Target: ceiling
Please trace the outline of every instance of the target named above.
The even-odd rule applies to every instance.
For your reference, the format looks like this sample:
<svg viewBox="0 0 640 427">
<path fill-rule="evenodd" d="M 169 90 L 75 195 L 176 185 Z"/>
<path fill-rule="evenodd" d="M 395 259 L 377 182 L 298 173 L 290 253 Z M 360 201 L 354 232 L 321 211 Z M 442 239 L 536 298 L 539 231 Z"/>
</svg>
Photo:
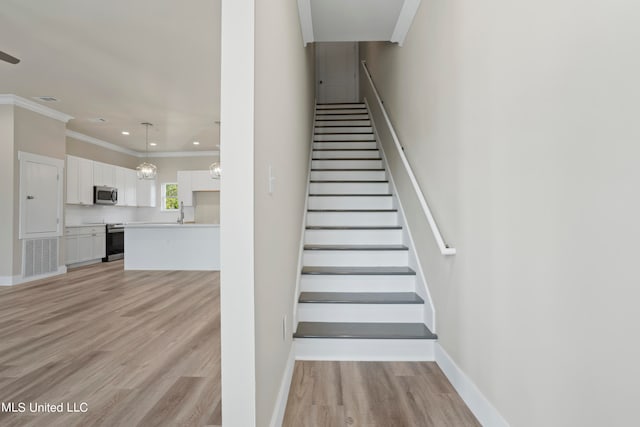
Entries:
<svg viewBox="0 0 640 427">
<path fill-rule="evenodd" d="M 220 0 L 191 0 L 187 2 L 172 0 L 113 0 L 105 1 L 69 0 L 2 0 L 0 11 L 0 49 L 22 60 L 15 66 L 0 61 L 0 94 L 14 94 L 30 100 L 38 96 L 52 96 L 60 100 L 56 102 L 36 102 L 74 117 L 67 125 L 68 129 L 129 149 L 144 151 L 145 131 L 140 122 L 150 122 L 154 124 L 149 133 L 149 141 L 158 144 L 149 151 L 194 151 L 217 150 L 219 141 L 220 81 Z M 97 118 L 106 118 L 106 123 L 91 122 Z M 121 131 L 130 131 L 130 136 L 123 135 Z M 201 142 L 197 147 L 193 141 Z"/>
<path fill-rule="evenodd" d="M 366 41 L 390 41 L 402 44 L 420 4 L 420 0 L 298 0 L 298 4 L 303 35 L 304 43 L 317 42 Z"/>
</svg>

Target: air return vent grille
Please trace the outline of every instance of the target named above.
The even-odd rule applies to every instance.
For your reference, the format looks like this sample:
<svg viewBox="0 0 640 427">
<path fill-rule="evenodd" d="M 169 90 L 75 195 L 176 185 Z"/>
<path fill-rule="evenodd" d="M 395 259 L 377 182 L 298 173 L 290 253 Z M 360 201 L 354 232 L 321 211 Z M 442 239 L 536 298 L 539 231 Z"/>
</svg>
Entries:
<svg viewBox="0 0 640 427">
<path fill-rule="evenodd" d="M 58 238 L 45 238 L 43 239 L 30 239 L 24 240 L 23 273 L 23 277 L 30 277 L 57 272 L 58 266 Z"/>
</svg>

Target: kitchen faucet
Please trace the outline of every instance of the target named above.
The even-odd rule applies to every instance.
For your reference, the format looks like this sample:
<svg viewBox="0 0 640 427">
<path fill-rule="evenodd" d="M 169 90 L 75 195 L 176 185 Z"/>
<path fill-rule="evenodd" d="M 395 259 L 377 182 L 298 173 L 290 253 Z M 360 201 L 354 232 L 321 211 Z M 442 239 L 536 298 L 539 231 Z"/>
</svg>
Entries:
<svg viewBox="0 0 640 427">
<path fill-rule="evenodd" d="M 184 224 L 184 202 L 181 201 L 180 204 L 180 213 L 179 217 L 177 221 L 180 224 Z"/>
</svg>

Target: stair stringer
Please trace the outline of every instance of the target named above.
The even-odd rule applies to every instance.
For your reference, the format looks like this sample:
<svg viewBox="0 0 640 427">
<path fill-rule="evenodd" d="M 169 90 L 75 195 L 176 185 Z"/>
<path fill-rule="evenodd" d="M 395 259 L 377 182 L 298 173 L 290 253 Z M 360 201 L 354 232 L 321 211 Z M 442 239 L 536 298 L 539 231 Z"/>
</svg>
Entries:
<svg viewBox="0 0 640 427">
<path fill-rule="evenodd" d="M 426 278 L 420 262 L 418 260 L 415 245 L 405 213 L 403 206 L 398 195 L 399 194 L 392 175 L 382 143 L 368 101 L 365 96 L 364 101 L 366 106 L 378 149 L 380 150 L 383 165 L 392 191 L 394 207 L 398 209 L 398 222 L 402 226 L 403 242 L 409 249 L 409 266 L 416 271 L 415 284 L 415 291 L 424 301 L 424 323 L 432 332 L 437 334 L 435 309 Z"/>
<path fill-rule="evenodd" d="M 298 322 L 298 307 L 300 294 L 300 290 L 302 277 L 301 273 L 304 263 L 305 232 L 307 225 L 307 213 L 308 209 L 311 180 L 311 175 L 314 141 L 315 128 L 317 115 L 315 105 L 316 99 L 314 102 L 314 111 L 309 146 L 309 155 L 306 180 L 307 184 L 306 189 L 305 200 L 303 210 L 303 218 L 301 226 L 297 271 L 296 282 L 294 294 L 293 311 L 291 318 L 291 322 L 292 332 L 297 330 Z M 291 335 L 288 331 L 284 331 L 286 335 Z"/>
</svg>

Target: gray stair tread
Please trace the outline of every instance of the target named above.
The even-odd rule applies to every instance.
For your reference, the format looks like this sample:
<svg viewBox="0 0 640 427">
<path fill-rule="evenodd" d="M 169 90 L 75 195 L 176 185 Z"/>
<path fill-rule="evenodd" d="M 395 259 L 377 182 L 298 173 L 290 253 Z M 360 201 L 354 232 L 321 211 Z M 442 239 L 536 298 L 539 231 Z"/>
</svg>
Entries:
<svg viewBox="0 0 640 427">
<path fill-rule="evenodd" d="M 340 171 L 352 171 L 356 172 L 369 171 L 382 171 L 386 170 L 382 168 L 368 169 L 341 169 L 313 169 L 312 167 L 311 171 L 321 171 L 325 172 Z"/>
<path fill-rule="evenodd" d="M 382 197 L 391 196 L 393 195 L 390 193 L 381 193 L 371 194 L 362 193 L 358 194 L 309 194 L 309 197 L 360 197 L 364 196 L 379 197 L 384 196 Z"/>
<path fill-rule="evenodd" d="M 367 131 L 363 132 L 314 132 L 314 135 L 345 135 L 343 136 L 352 135 L 364 135 L 366 134 L 373 135 L 373 132 Z M 334 126 L 337 127 L 341 127 L 339 126 Z"/>
<path fill-rule="evenodd" d="M 325 338 L 380 339 L 437 339 L 437 336 L 430 331 L 424 324 L 418 323 L 340 323 L 318 322 L 300 322 L 294 335 L 294 338 Z"/>
<path fill-rule="evenodd" d="M 420 296 L 413 292 L 301 292 L 299 299 L 299 303 L 319 303 L 342 304 L 423 304 L 424 300 Z"/>
<path fill-rule="evenodd" d="M 343 251 L 357 250 L 360 251 L 403 251 L 408 250 L 408 247 L 404 245 L 359 245 L 325 245 L 309 244 L 304 246 L 304 250 L 320 250 Z"/>
<path fill-rule="evenodd" d="M 325 148 L 321 149 L 314 149 L 311 151 L 362 151 L 378 151 L 378 149 L 376 148 L 328 148 Z"/>
<path fill-rule="evenodd" d="M 308 212 L 360 212 L 364 213 L 375 212 L 397 212 L 397 209 L 308 209 Z"/>
<path fill-rule="evenodd" d="M 311 183 L 387 183 L 390 181 L 386 180 L 310 180 Z"/>
<path fill-rule="evenodd" d="M 329 143 L 327 142 L 335 143 L 339 143 L 364 142 L 376 142 L 375 138 L 370 140 L 315 140 L 312 142 L 317 143 Z"/>
<path fill-rule="evenodd" d="M 348 158 L 312 158 L 312 160 L 317 161 L 317 160 L 334 161 L 338 160 L 339 161 L 349 161 L 354 160 L 358 161 L 371 160 L 379 161 L 383 159 L 379 158 L 350 158 L 346 157 Z"/>
<path fill-rule="evenodd" d="M 309 230 L 398 230 L 402 229 L 402 226 L 307 226 L 306 229 Z"/>
<path fill-rule="evenodd" d="M 408 267 L 394 267 L 388 266 L 382 267 L 378 266 L 368 267 L 348 267 L 326 266 L 307 266 L 302 268 L 302 274 L 313 275 L 416 275 L 415 271 Z"/>
</svg>

